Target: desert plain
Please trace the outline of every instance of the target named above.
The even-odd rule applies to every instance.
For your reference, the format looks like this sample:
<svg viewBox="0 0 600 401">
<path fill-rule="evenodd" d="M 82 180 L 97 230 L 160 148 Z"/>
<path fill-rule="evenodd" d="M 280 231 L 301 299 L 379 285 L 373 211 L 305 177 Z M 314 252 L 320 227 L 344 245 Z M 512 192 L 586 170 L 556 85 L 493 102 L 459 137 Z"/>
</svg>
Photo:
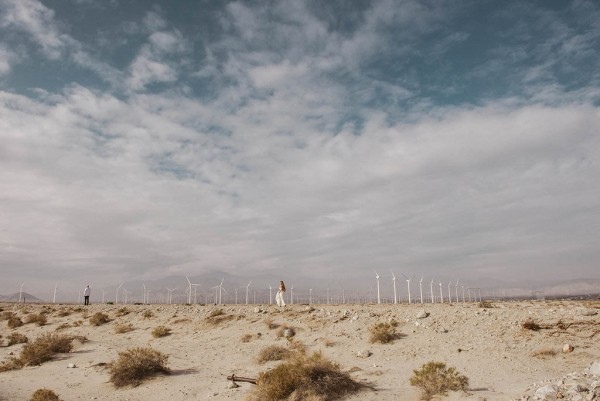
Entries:
<svg viewBox="0 0 600 401">
<path fill-rule="evenodd" d="M 45 324 L 28 323 L 11 329 L 5 320 L 0 321 L 0 363 L 19 353 L 24 344 L 7 345 L 7 339 L 14 331 L 27 336 L 30 342 L 42 334 L 55 332 L 87 339 L 75 342 L 71 352 L 59 354 L 38 366 L 29 366 L 0 373 L 0 401 L 29 400 L 36 389 L 49 388 L 64 401 L 89 400 L 134 401 L 245 400 L 256 385 L 242 382 L 235 388 L 227 379 L 228 375 L 256 378 L 259 374 L 278 365 L 280 361 L 257 362 L 260 350 L 272 345 L 286 346 L 291 341 L 282 334 L 282 328 L 293 328 L 293 342 L 302 344 L 307 353 L 320 352 L 367 387 L 357 393 L 341 398 L 348 401 L 371 400 L 419 400 L 420 392 L 408 382 L 414 370 L 431 361 L 443 362 L 469 378 L 468 392 L 451 392 L 435 399 L 489 401 L 518 399 L 532 390 L 535 383 L 585 369 L 594 361 L 600 360 L 600 301 L 535 301 L 501 302 L 479 303 L 344 305 L 287 305 L 284 309 L 273 305 L 144 305 L 0 304 L 0 313 L 12 312 L 25 322 L 28 315 L 43 312 L 47 318 Z M 154 376 L 137 386 L 116 387 L 110 382 L 107 365 L 118 358 L 118 353 L 136 347 L 150 347 L 167 355 L 170 374 Z M 395 337 L 389 344 L 370 343 L 370 327 L 382 322 L 395 324 Z M 98 311 L 109 317 L 109 322 L 95 326 L 90 320 Z M 167 327 L 171 334 L 156 338 L 151 332 L 158 326 Z M 130 332 L 116 333 L 117 326 L 129 326 Z M 527 328 L 527 322 L 537 325 L 536 329 Z M 566 344 L 569 352 L 562 352 Z"/>
</svg>

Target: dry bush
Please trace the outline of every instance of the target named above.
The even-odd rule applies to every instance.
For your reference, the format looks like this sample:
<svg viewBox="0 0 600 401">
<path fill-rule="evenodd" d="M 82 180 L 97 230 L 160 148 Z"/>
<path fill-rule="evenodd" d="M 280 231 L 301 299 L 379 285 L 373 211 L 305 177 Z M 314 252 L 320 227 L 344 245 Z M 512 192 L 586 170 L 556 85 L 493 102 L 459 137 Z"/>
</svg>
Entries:
<svg viewBox="0 0 600 401">
<path fill-rule="evenodd" d="M 56 327 L 55 331 L 65 330 L 64 329 L 72 327 L 72 325 L 68 323 L 63 323 Z"/>
<path fill-rule="evenodd" d="M 16 317 L 16 314 L 13 312 L 9 311 L 5 311 L 0 314 L 0 321 L 7 320 L 11 319 L 12 318 Z"/>
<path fill-rule="evenodd" d="M 62 309 L 57 312 L 56 316 L 60 317 L 64 317 L 69 316 L 72 312 L 70 310 L 66 309 Z"/>
<path fill-rule="evenodd" d="M 208 318 L 212 318 L 214 317 L 223 315 L 224 313 L 222 309 L 214 309 L 208 314 Z"/>
<path fill-rule="evenodd" d="M 264 348 L 260 351 L 257 358 L 257 362 L 261 364 L 270 361 L 277 361 L 289 358 L 292 354 L 292 351 L 288 347 L 276 345 L 272 345 Z"/>
<path fill-rule="evenodd" d="M 246 343 L 250 342 L 252 340 L 253 336 L 254 335 L 248 334 L 244 334 L 240 339 L 241 342 Z"/>
<path fill-rule="evenodd" d="M 158 374 L 168 374 L 170 371 L 166 364 L 168 356 L 151 348 L 134 348 L 119 353 L 119 358 L 115 361 L 111 362 L 108 366 L 110 374 L 110 381 L 117 387 L 130 386 L 138 386 L 145 378 Z"/>
<path fill-rule="evenodd" d="M 23 364 L 19 358 L 11 357 L 6 360 L 0 364 L 0 373 L 8 371 L 21 369 L 23 366 Z"/>
<path fill-rule="evenodd" d="M 22 349 L 19 358 L 23 364 L 31 366 L 35 365 L 39 365 L 44 362 L 50 360 L 55 353 L 67 353 L 71 351 L 73 337 L 52 333 L 47 333 L 39 337 L 34 341 L 25 345 Z"/>
<path fill-rule="evenodd" d="M 453 368 L 447 368 L 445 364 L 441 362 L 429 362 L 421 367 L 421 369 L 413 370 L 413 375 L 410 379 L 410 385 L 420 388 L 422 400 L 429 400 L 435 395 L 446 395 L 448 390 L 453 391 L 466 391 L 469 380 L 466 376 L 460 374 Z"/>
<path fill-rule="evenodd" d="M 156 338 L 163 337 L 167 336 L 171 334 L 171 329 L 165 326 L 161 326 L 163 325 L 155 327 L 152 331 L 152 336 Z"/>
<path fill-rule="evenodd" d="M 130 313 L 130 310 L 128 308 L 124 307 L 123 307 L 119 309 L 118 309 L 116 313 L 114 314 L 118 317 L 121 317 L 126 315 Z"/>
<path fill-rule="evenodd" d="M 547 347 L 533 351 L 530 355 L 533 357 L 538 357 L 543 358 L 549 356 L 555 356 L 557 353 L 557 351 L 551 348 Z"/>
<path fill-rule="evenodd" d="M 542 327 L 531 318 L 530 318 L 521 324 L 521 326 L 523 329 L 535 331 L 539 331 Z"/>
<path fill-rule="evenodd" d="M 217 325 L 223 322 L 228 321 L 234 319 L 234 316 L 230 315 L 224 313 L 222 309 L 216 309 L 211 311 L 205 319 L 206 322 L 212 325 Z"/>
<path fill-rule="evenodd" d="M 102 325 L 111 321 L 109 317 L 105 314 L 101 312 L 96 312 L 89 320 L 90 324 L 95 325 L 93 326 L 98 326 Z"/>
<path fill-rule="evenodd" d="M 28 323 L 35 323 L 39 326 L 43 326 L 47 323 L 47 319 L 45 314 L 44 313 L 40 313 L 36 314 L 32 313 L 28 315 L 27 316 L 25 322 Z"/>
<path fill-rule="evenodd" d="M 8 341 L 8 346 L 11 346 L 17 344 L 21 344 L 26 343 L 29 341 L 28 337 L 24 335 L 17 332 L 13 332 L 7 337 Z"/>
<path fill-rule="evenodd" d="M 149 310 L 145 310 L 142 315 L 145 319 L 149 319 L 153 317 L 155 315 Z"/>
<path fill-rule="evenodd" d="M 115 333 L 120 334 L 126 333 L 135 330 L 132 324 L 130 323 L 126 324 L 122 323 L 123 324 L 116 324 L 114 329 Z"/>
<path fill-rule="evenodd" d="M 61 401 L 61 399 L 51 390 L 47 389 L 43 388 L 45 389 L 39 389 L 35 391 L 30 400 L 31 401 Z"/>
<path fill-rule="evenodd" d="M 394 325 L 390 323 L 377 323 L 369 328 L 370 335 L 369 342 L 372 343 L 377 343 L 386 344 L 392 342 L 396 337 L 396 331 Z"/>
<path fill-rule="evenodd" d="M 264 321 L 264 322 L 268 329 L 272 330 L 280 327 L 280 324 L 273 322 L 272 318 L 266 318 Z"/>
<path fill-rule="evenodd" d="M 478 306 L 481 308 L 489 309 L 495 307 L 493 303 L 491 301 L 483 300 L 479 302 Z"/>
<path fill-rule="evenodd" d="M 338 364 L 326 359 L 319 352 L 309 356 L 298 353 L 287 361 L 270 370 L 259 374 L 256 388 L 249 398 L 250 401 L 275 401 L 287 399 L 294 400 L 303 400 L 326 401 L 340 399 L 345 396 L 359 391 L 365 386 L 353 380 L 349 374 L 341 370 Z"/>
<path fill-rule="evenodd" d="M 10 328 L 14 328 L 21 327 L 23 324 L 22 320 L 18 317 L 14 316 L 7 320 L 7 326 Z"/>
</svg>

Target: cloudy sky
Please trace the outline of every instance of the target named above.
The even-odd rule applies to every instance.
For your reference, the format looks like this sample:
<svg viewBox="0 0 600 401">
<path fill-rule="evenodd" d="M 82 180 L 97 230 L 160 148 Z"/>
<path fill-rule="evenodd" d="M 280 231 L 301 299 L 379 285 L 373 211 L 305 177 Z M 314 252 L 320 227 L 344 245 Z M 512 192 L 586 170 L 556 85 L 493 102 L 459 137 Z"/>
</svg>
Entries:
<svg viewBox="0 0 600 401">
<path fill-rule="evenodd" d="M 436 1 L 186 1 L 0 0 L 0 293 L 15 292 L 23 281 L 31 292 L 57 282 L 75 287 L 90 281 L 97 287 L 135 279 L 149 280 L 174 275 L 195 275 L 215 269 L 241 276 L 268 273 L 283 277 L 302 276 L 322 280 L 370 280 L 374 272 L 478 280 L 599 278 L 600 249 L 600 4 L 594 0 L 504 1 L 482 0 Z"/>
</svg>

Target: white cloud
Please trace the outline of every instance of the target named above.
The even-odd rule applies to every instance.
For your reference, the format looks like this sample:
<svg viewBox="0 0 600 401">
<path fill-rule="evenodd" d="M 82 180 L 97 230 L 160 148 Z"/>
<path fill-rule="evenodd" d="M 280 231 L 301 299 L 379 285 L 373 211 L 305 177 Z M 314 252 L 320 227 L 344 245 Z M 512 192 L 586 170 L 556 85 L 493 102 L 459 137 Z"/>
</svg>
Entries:
<svg viewBox="0 0 600 401">
<path fill-rule="evenodd" d="M 8 74 L 11 70 L 12 63 L 17 59 L 17 56 L 10 50 L 0 43 L 0 77 Z"/>
</svg>

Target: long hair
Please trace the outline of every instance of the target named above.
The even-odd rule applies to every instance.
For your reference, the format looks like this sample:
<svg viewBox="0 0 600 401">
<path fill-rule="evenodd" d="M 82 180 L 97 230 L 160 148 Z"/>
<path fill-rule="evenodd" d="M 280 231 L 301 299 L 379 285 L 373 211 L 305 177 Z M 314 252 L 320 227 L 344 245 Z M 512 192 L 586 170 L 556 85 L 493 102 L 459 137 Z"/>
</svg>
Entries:
<svg viewBox="0 0 600 401">
<path fill-rule="evenodd" d="M 280 281 L 279 289 L 284 292 L 286 291 L 286 289 L 285 285 L 283 281 Z"/>
</svg>

